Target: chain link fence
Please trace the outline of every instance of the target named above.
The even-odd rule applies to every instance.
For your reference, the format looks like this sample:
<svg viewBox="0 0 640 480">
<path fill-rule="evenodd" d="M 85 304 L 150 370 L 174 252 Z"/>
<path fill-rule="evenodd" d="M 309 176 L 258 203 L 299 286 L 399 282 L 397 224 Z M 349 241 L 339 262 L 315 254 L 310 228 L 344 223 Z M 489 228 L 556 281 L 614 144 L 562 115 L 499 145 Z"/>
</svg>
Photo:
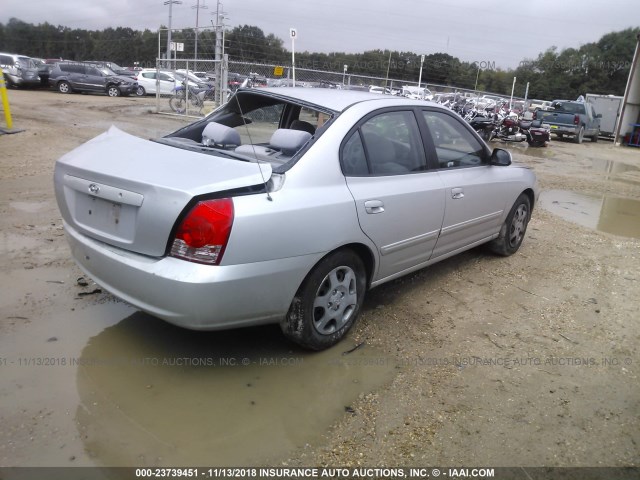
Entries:
<svg viewBox="0 0 640 480">
<path fill-rule="evenodd" d="M 380 77 L 356 75 L 345 72 L 334 72 L 302 68 L 293 69 L 290 65 L 281 65 L 241 62 L 229 62 L 226 58 L 220 61 L 204 59 L 170 59 L 159 58 L 156 62 L 156 68 L 143 71 L 138 75 L 138 84 L 143 87 L 149 81 L 155 82 L 155 89 L 158 113 L 177 114 L 197 117 L 205 115 L 227 101 L 228 97 L 241 87 L 294 87 L 349 89 L 401 95 L 421 95 L 429 99 L 437 100 L 444 96 L 480 96 L 492 93 L 423 82 L 418 90 L 418 82 Z"/>
<path fill-rule="evenodd" d="M 228 93 L 225 89 L 220 89 L 220 83 L 226 84 L 226 68 L 223 61 L 199 59 L 181 60 L 168 60 L 164 59 L 157 59 L 155 68 L 145 69 L 138 72 L 138 84 L 139 94 L 156 94 L 156 113 L 175 114 L 199 117 L 205 115 L 226 101 Z"/>
</svg>

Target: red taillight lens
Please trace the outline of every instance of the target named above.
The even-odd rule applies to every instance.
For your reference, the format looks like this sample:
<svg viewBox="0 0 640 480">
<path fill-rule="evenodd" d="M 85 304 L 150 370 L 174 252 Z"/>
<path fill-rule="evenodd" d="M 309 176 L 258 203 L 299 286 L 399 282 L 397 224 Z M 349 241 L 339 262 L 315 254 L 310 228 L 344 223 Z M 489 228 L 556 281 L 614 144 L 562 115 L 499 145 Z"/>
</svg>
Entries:
<svg viewBox="0 0 640 480">
<path fill-rule="evenodd" d="M 577 125 L 580 123 L 580 119 L 579 115 L 575 114 L 577 115 L 574 115 L 574 124 Z"/>
<path fill-rule="evenodd" d="M 234 217 L 233 201 L 229 198 L 200 201 L 186 216 L 177 230 L 171 249 L 171 256 L 193 262 L 214 265 L 218 265 L 221 260 L 229 238 Z"/>
</svg>

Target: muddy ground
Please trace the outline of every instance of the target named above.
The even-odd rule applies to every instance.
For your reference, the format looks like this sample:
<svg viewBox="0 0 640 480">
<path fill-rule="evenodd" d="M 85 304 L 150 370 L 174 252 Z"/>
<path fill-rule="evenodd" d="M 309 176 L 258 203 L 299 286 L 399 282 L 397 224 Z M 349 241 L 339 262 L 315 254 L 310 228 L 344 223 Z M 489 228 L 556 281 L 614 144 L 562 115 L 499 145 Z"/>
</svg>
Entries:
<svg viewBox="0 0 640 480">
<path fill-rule="evenodd" d="M 615 148 L 609 141 L 579 145 L 557 140 L 542 150 L 510 145 L 515 161 L 531 166 L 538 174 L 546 209 L 537 207 L 521 250 L 510 258 L 497 258 L 478 248 L 369 293 L 361 320 L 347 340 L 327 353 L 308 354 L 283 341 L 277 326 L 217 333 L 197 333 L 177 329 L 122 304 L 82 275 L 70 258 L 53 194 L 52 175 L 55 159 L 113 125 L 136 135 L 149 138 L 178 128 L 185 120 L 153 114 L 155 100 L 10 90 L 14 126 L 25 132 L 0 136 L 0 466 L 144 465 L 473 466 L 638 466 L 640 462 L 640 327 L 637 313 L 640 302 L 640 239 L 640 157 L 640 149 Z"/>
</svg>

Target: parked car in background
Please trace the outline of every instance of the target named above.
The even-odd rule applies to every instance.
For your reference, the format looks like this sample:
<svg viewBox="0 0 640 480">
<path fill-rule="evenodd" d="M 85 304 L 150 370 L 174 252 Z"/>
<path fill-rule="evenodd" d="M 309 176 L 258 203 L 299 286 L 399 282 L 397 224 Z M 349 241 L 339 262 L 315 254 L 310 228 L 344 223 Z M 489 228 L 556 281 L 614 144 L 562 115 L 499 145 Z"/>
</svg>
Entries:
<svg viewBox="0 0 640 480">
<path fill-rule="evenodd" d="M 50 71 L 54 65 L 47 65 L 43 59 L 36 58 L 32 58 L 33 61 L 38 71 L 38 74 L 40 78 L 40 82 L 41 86 L 48 86 L 50 82 L 48 82 Z"/>
<path fill-rule="evenodd" d="M 401 92 L 402 95 L 408 98 L 414 99 L 433 100 L 434 96 L 431 91 L 427 88 L 423 87 L 411 86 L 403 86 Z"/>
<path fill-rule="evenodd" d="M 18 87 L 29 86 L 37 86 L 41 84 L 41 80 L 39 74 L 38 67 L 32 58 L 22 55 L 7 53 L 0 53 L 0 67 L 4 73 L 4 78 L 7 86 L 14 86 Z"/>
<path fill-rule="evenodd" d="M 584 137 L 590 138 L 592 142 L 597 142 L 599 134 L 601 114 L 597 114 L 592 104 L 578 101 L 560 100 L 554 100 L 551 105 L 551 109 L 547 111 L 539 110 L 536 113 L 536 120 L 541 120 L 550 126 L 551 132 L 555 134 L 559 138 L 563 138 L 564 135 L 572 135 L 575 143 L 582 143 Z"/>
<path fill-rule="evenodd" d="M 128 77 L 117 75 L 107 67 L 92 63 L 82 62 L 58 62 L 54 66 L 50 73 L 49 80 L 50 86 L 57 89 L 61 93 L 84 92 L 105 93 L 113 98 L 122 95 L 128 95 L 136 93 L 137 87 L 136 81 Z"/>
<path fill-rule="evenodd" d="M 177 76 L 180 81 L 184 81 L 185 76 L 188 76 L 189 81 L 202 88 L 206 85 L 211 88 L 215 86 L 215 82 L 209 79 L 205 76 L 197 75 L 197 72 L 189 71 L 183 69 L 179 69 L 174 72 L 178 75 Z"/>
<path fill-rule="evenodd" d="M 548 110 L 551 106 L 552 102 L 551 101 L 547 101 L 535 99 L 529 99 L 531 100 L 527 100 L 527 109 L 532 112 L 533 112 L 537 110 Z"/>
<path fill-rule="evenodd" d="M 172 95 L 177 84 L 176 79 L 171 71 L 160 70 L 153 68 L 141 69 L 137 74 L 136 79 L 138 85 L 136 91 L 137 95 L 142 96 L 149 94 L 155 94 L 158 92 L 162 95 Z"/>
<path fill-rule="evenodd" d="M 89 61 L 86 63 L 92 63 L 97 65 L 101 67 L 104 66 L 108 68 L 118 75 L 125 76 L 132 78 L 136 78 L 137 72 L 128 68 L 119 65 L 113 62 L 103 61 Z"/>
<path fill-rule="evenodd" d="M 510 255 L 520 249 L 537 195 L 536 177 L 531 169 L 512 165 L 509 151 L 489 148 L 464 120 L 448 109 L 418 100 L 353 91 L 317 88 L 265 88 L 240 90 L 223 106 L 206 117 L 161 138 L 146 141 L 113 128 L 57 160 L 54 176 L 55 193 L 73 256 L 82 269 L 104 288 L 142 310 L 176 325 L 197 330 L 212 330 L 271 323 L 280 325 L 285 336 L 306 348 L 320 350 L 332 346 L 345 336 L 360 314 L 367 290 L 486 242 L 497 254 Z"/>
</svg>

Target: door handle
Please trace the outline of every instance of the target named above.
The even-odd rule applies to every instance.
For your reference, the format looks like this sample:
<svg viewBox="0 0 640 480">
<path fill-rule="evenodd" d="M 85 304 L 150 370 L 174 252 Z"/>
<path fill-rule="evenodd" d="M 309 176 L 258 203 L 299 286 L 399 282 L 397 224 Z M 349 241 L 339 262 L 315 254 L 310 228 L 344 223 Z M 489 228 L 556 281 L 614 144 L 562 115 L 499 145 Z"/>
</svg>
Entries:
<svg viewBox="0 0 640 480">
<path fill-rule="evenodd" d="M 460 199 L 464 198 L 463 188 L 453 188 L 451 191 L 451 195 L 452 199 Z"/>
<path fill-rule="evenodd" d="M 370 201 L 365 201 L 364 205 L 365 207 L 365 211 L 369 214 L 375 214 L 384 212 L 384 205 L 382 201 L 378 200 L 368 200 Z"/>
</svg>

